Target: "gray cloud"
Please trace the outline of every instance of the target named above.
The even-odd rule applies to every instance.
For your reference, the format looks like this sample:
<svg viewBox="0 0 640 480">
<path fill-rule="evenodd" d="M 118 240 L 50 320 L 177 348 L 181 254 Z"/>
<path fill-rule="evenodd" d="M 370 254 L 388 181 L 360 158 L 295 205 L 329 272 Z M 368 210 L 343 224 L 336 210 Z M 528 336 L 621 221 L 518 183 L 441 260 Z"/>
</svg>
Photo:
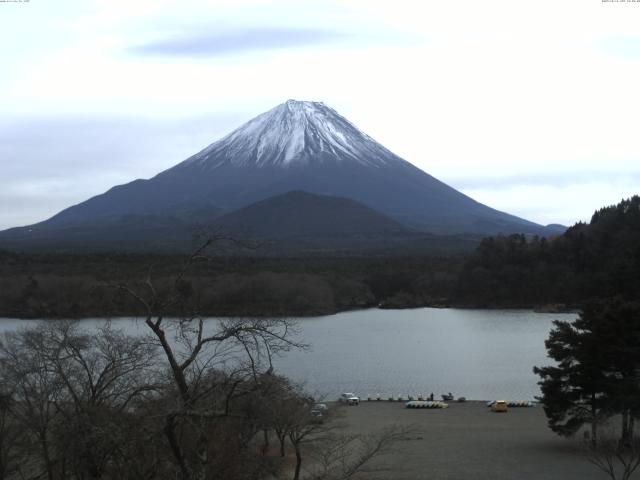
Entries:
<svg viewBox="0 0 640 480">
<path fill-rule="evenodd" d="M 133 54 L 144 55 L 209 57 L 256 51 L 260 51 L 321 44 L 346 38 L 346 34 L 336 31 L 320 29 L 271 27 L 272 28 L 253 28 L 239 29 L 232 31 L 223 31 L 203 32 L 195 35 L 191 34 L 177 35 L 162 39 L 142 45 L 135 46 L 129 49 Z"/>
</svg>

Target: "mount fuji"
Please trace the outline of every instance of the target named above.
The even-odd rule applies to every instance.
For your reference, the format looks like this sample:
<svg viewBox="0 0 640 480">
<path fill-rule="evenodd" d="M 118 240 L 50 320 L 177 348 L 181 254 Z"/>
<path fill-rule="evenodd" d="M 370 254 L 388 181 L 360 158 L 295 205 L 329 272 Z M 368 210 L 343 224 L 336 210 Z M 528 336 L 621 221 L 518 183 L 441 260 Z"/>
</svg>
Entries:
<svg viewBox="0 0 640 480">
<path fill-rule="evenodd" d="M 110 245 L 127 247 L 126 231 L 132 238 L 165 237 L 168 246 L 179 230 L 187 230 L 194 224 L 227 224 L 225 216 L 245 207 L 288 192 L 299 191 L 320 196 L 348 199 L 375 211 L 407 231 L 441 235 L 517 233 L 545 235 L 557 233 L 543 226 L 488 207 L 452 188 L 399 157 L 362 132 L 333 109 L 320 102 L 289 100 L 253 119 L 193 156 L 147 180 L 138 180 L 112 188 L 106 192 L 62 211 L 49 219 L 34 225 L 0 232 L 0 244 L 23 245 L 52 243 L 63 246 L 66 238 L 84 238 L 90 248 L 92 240 L 91 229 L 98 229 L 102 238 L 115 235 L 123 238 Z M 274 225 L 274 232 L 281 227 Z"/>
</svg>

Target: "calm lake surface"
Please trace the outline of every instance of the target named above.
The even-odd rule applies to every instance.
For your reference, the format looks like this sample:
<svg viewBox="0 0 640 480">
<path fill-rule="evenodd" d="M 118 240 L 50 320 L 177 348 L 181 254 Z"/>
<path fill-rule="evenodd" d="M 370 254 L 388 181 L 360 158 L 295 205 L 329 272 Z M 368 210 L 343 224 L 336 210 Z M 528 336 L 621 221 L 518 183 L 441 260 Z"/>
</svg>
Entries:
<svg viewBox="0 0 640 480">
<path fill-rule="evenodd" d="M 548 314 L 522 310 L 471 310 L 422 308 L 406 310 L 363 310 L 327 316 L 300 319 L 303 341 L 312 345 L 309 352 L 290 352 L 275 361 L 276 370 L 304 384 L 310 392 L 332 399 L 344 391 L 354 392 L 362 397 L 379 394 L 383 396 L 440 394 L 448 392 L 471 399 L 531 400 L 540 393 L 531 367 L 549 364 L 544 345 L 554 319 L 573 320 L 577 314 Z M 115 319 L 112 324 L 133 334 L 146 332 L 144 324 L 130 319 Z M 0 331 L 13 330 L 33 322 L 0 318 Z M 102 320 L 88 319 L 83 321 L 90 328 Z"/>
</svg>

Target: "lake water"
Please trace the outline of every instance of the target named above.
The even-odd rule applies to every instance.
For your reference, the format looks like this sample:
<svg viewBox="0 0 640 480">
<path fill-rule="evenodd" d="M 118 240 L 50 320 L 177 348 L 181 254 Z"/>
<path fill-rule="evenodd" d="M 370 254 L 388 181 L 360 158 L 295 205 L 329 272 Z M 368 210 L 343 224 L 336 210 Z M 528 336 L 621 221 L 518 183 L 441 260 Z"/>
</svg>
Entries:
<svg viewBox="0 0 640 480">
<path fill-rule="evenodd" d="M 549 365 L 544 344 L 554 319 L 573 320 L 576 314 L 549 314 L 520 310 L 474 310 L 421 308 L 406 310 L 383 310 L 373 309 L 341 313 L 335 315 L 301 319 L 302 341 L 311 344 L 310 352 L 291 352 L 275 361 L 276 370 L 304 384 L 310 392 L 331 399 L 344 391 L 354 392 L 362 397 L 379 394 L 383 396 L 442 394 L 448 392 L 471 399 L 532 400 L 539 392 L 537 378 L 532 371 L 533 366 Z M 127 319 L 118 319 L 113 322 L 131 333 L 146 331 L 144 324 Z M 30 322 L 0 318 L 0 331 L 12 330 Z M 98 320 L 86 320 L 87 325 L 97 324 Z"/>
</svg>

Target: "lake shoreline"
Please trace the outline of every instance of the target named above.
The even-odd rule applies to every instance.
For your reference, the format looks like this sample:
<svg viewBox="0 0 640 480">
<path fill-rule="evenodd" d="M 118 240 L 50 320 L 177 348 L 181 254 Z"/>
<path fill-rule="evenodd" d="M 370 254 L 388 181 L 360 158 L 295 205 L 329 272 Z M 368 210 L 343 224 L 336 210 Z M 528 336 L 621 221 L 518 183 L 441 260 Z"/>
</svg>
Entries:
<svg viewBox="0 0 640 480">
<path fill-rule="evenodd" d="M 455 398 L 480 399 L 504 398 L 533 401 L 540 393 L 532 367 L 548 364 L 544 344 L 555 319 L 574 320 L 575 314 L 536 313 L 530 310 L 489 310 L 426 308 L 390 310 L 371 308 L 315 317 L 293 317 L 288 319 L 297 322 L 296 341 L 311 346 L 307 349 L 288 351 L 273 359 L 273 366 L 278 373 L 304 385 L 310 394 L 318 398 L 335 398 L 342 392 L 354 391 L 363 397 L 379 395 L 384 398 L 403 396 L 428 396 L 432 391 L 438 398 L 442 393 L 454 392 Z M 90 331 L 110 320 L 113 328 L 135 336 L 147 333 L 144 316 L 130 317 L 108 317 L 82 318 L 80 327 Z M 28 319 L 6 318 L 0 321 L 0 331 L 8 332 L 36 324 L 46 319 Z M 204 328 L 213 332 L 217 326 L 216 317 L 210 317 Z"/>
<path fill-rule="evenodd" d="M 410 310 L 427 308 L 442 309 L 500 311 L 510 311 L 515 310 L 541 313 L 576 314 L 582 311 L 578 305 L 556 304 L 511 304 L 507 305 L 493 304 L 476 304 L 449 302 L 401 303 L 387 303 L 383 302 L 379 304 L 356 305 L 349 307 L 327 309 L 323 308 L 313 308 L 303 311 L 282 309 L 270 312 L 243 311 L 224 309 L 199 312 L 200 317 L 253 318 L 289 318 L 293 317 L 306 318 L 322 317 L 344 313 L 368 310 Z M 48 312 L 33 312 L 26 314 L 21 314 L 20 312 L 0 310 L 0 319 L 43 320 L 59 320 L 63 319 L 80 320 L 90 318 L 110 318 L 145 317 L 138 312 L 124 313 L 118 312 L 118 315 L 100 314 L 93 312 L 78 312 L 73 315 L 60 315 Z M 178 313 L 170 312 L 163 315 L 179 318 Z"/>
</svg>

